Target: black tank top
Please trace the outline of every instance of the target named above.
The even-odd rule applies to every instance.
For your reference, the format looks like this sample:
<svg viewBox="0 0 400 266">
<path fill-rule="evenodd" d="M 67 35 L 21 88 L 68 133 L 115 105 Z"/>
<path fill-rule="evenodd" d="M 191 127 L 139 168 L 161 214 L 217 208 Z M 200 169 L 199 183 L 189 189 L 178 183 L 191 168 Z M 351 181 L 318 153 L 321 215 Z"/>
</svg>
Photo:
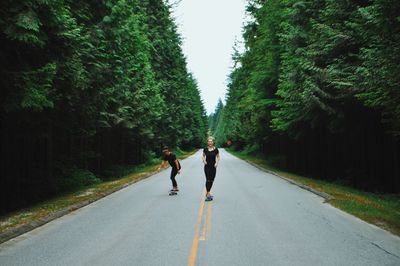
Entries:
<svg viewBox="0 0 400 266">
<path fill-rule="evenodd" d="M 217 148 L 211 151 L 208 150 L 208 148 L 204 148 L 203 153 L 205 154 L 206 158 L 207 166 L 214 166 L 216 162 L 216 157 L 219 152 Z"/>
</svg>

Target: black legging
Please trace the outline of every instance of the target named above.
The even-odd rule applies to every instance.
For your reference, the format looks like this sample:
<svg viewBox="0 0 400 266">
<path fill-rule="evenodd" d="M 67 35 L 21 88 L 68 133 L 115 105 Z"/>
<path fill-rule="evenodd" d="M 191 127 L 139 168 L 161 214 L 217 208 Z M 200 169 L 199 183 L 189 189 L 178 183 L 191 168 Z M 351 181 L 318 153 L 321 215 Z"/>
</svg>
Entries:
<svg viewBox="0 0 400 266">
<path fill-rule="evenodd" d="M 204 170 L 206 177 L 206 188 L 207 192 L 210 192 L 212 186 L 216 175 L 216 168 L 212 165 L 210 166 L 206 165 L 204 166 Z"/>
<path fill-rule="evenodd" d="M 176 176 L 178 172 L 177 168 L 173 167 L 171 171 L 171 174 L 170 178 L 172 182 L 173 187 L 177 187 L 177 183 L 175 179 L 175 175 Z"/>
</svg>

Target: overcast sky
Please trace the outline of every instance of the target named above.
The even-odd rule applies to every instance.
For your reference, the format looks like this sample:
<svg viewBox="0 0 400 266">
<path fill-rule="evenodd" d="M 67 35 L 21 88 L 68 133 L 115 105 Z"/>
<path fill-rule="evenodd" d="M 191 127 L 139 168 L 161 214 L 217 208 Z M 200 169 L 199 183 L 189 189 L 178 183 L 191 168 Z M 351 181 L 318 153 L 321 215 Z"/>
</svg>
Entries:
<svg viewBox="0 0 400 266">
<path fill-rule="evenodd" d="M 227 88 L 227 77 L 231 71 L 232 64 L 231 57 L 235 40 L 242 41 L 242 27 L 245 15 L 246 0 L 182 0 L 176 6 L 174 10 L 174 16 L 178 26 L 178 30 L 183 38 L 183 51 L 187 59 L 189 72 L 192 72 L 198 83 L 207 113 L 209 114 L 214 111 L 219 97 L 224 101 Z"/>
</svg>

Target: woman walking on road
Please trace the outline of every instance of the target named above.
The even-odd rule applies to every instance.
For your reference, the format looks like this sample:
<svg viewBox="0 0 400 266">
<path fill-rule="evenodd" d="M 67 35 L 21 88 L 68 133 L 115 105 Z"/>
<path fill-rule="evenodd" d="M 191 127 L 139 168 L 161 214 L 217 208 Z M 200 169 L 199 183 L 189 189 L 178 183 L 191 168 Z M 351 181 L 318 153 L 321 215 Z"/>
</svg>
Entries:
<svg viewBox="0 0 400 266">
<path fill-rule="evenodd" d="M 206 177 L 206 188 L 207 192 L 205 201 L 209 201 L 213 200 L 213 196 L 210 193 L 216 174 L 216 169 L 220 160 L 219 152 L 217 148 L 216 148 L 214 144 L 214 140 L 211 136 L 207 140 L 207 148 L 204 148 L 202 156 L 203 164 L 204 162 L 204 170 Z"/>
</svg>

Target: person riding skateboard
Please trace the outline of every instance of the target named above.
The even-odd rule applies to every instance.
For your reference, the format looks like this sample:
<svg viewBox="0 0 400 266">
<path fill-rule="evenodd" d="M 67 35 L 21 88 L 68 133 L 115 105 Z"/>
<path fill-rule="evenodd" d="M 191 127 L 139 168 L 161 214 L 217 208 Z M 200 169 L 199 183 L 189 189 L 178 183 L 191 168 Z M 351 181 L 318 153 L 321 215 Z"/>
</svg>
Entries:
<svg viewBox="0 0 400 266">
<path fill-rule="evenodd" d="M 168 161 L 172 169 L 171 170 L 170 178 L 172 182 L 172 188 L 169 192 L 175 193 L 179 191 L 177 183 L 175 178 L 177 174 L 180 174 L 181 166 L 178 159 L 177 159 L 175 154 L 174 154 L 170 151 L 168 146 L 164 146 L 162 152 L 163 150 L 164 157 L 162 162 L 158 169 L 158 171 L 162 168 L 163 168 L 165 163 Z"/>
<path fill-rule="evenodd" d="M 207 142 L 207 147 L 203 149 L 202 158 L 202 160 L 204 164 L 204 170 L 206 178 L 206 192 L 207 190 L 206 197 L 205 201 L 210 201 L 214 199 L 210 192 L 216 175 L 216 171 L 218 164 L 220 160 L 219 150 L 215 146 L 213 137 L 208 137 Z"/>
</svg>

